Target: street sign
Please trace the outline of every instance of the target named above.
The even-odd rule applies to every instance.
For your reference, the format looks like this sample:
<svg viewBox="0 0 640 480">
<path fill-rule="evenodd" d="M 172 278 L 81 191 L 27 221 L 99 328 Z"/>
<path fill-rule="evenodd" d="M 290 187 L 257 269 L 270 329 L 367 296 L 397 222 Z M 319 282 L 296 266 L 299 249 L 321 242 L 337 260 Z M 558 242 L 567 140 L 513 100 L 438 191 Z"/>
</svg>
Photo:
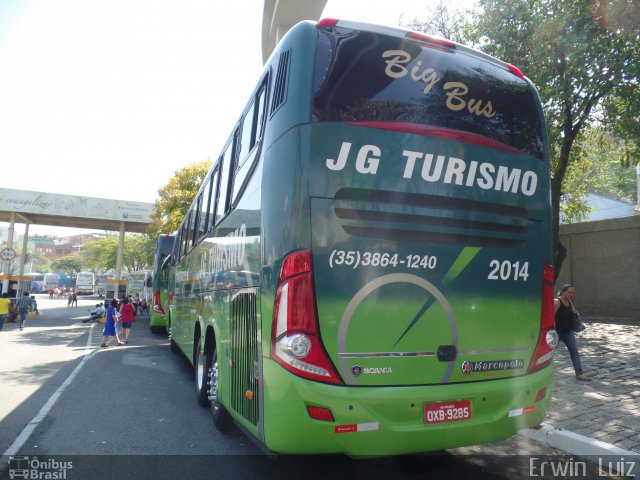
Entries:
<svg viewBox="0 0 640 480">
<path fill-rule="evenodd" d="M 10 248 L 5 248 L 0 251 L 0 257 L 2 260 L 9 261 L 13 260 L 16 256 L 16 252 L 14 249 Z"/>
</svg>

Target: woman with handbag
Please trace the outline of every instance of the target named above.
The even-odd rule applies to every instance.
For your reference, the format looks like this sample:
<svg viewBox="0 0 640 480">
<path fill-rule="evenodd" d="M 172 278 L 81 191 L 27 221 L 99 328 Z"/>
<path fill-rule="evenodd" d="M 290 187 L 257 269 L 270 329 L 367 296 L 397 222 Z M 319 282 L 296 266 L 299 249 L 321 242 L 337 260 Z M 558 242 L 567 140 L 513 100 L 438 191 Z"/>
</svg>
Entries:
<svg viewBox="0 0 640 480">
<path fill-rule="evenodd" d="M 575 372 L 576 380 L 583 381 L 591 381 L 590 377 L 584 375 L 581 364 L 580 357 L 577 347 L 574 331 L 574 318 L 578 313 L 573 305 L 572 300 L 575 294 L 575 288 L 571 285 L 565 284 L 558 293 L 558 297 L 554 301 L 554 306 L 556 326 L 556 330 L 560 338 L 565 344 L 569 352 Z"/>
</svg>

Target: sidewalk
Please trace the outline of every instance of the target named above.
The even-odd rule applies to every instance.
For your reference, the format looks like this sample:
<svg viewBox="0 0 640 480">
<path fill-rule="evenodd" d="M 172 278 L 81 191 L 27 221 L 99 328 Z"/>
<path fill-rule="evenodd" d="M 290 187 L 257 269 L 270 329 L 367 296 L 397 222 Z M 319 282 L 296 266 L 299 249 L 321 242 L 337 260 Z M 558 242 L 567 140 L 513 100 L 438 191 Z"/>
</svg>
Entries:
<svg viewBox="0 0 640 480">
<path fill-rule="evenodd" d="M 640 325 L 609 323 L 586 320 L 588 330 L 576 335 L 584 373 L 593 378 L 592 382 L 576 382 L 570 357 L 564 344 L 560 342 L 555 357 L 556 371 L 554 379 L 552 401 L 549 412 L 540 431 L 528 430 L 521 433 L 529 437 L 534 438 L 575 455 L 587 456 L 618 455 L 640 455 Z"/>
</svg>

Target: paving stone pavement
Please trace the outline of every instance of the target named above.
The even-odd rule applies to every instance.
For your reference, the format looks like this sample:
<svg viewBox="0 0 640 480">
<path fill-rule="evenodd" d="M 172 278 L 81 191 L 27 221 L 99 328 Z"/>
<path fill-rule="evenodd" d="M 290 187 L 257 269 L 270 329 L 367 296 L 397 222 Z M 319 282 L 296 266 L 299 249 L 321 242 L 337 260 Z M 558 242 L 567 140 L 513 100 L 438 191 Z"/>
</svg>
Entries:
<svg viewBox="0 0 640 480">
<path fill-rule="evenodd" d="M 577 334 L 577 343 L 584 372 L 594 380 L 590 382 L 582 382 L 575 380 L 575 375 L 569 354 L 564 343 L 560 342 L 555 357 L 556 369 L 550 410 L 544 422 L 553 426 L 588 437 L 634 452 L 640 452 L 640 322 L 613 323 L 587 319 L 587 330 Z"/>
</svg>

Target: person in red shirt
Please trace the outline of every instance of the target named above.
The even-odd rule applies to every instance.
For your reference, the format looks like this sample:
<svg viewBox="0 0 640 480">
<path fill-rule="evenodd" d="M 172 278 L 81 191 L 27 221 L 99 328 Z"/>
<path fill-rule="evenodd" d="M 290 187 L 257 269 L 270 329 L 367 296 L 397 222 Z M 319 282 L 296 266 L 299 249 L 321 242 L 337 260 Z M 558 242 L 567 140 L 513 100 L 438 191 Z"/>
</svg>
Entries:
<svg viewBox="0 0 640 480">
<path fill-rule="evenodd" d="M 135 317 L 135 313 L 133 305 L 129 301 L 129 299 L 125 296 L 122 303 L 123 303 L 120 308 L 120 320 L 123 331 L 124 337 L 124 343 L 128 345 L 128 339 L 130 335 L 131 327 L 133 321 Z"/>
</svg>

